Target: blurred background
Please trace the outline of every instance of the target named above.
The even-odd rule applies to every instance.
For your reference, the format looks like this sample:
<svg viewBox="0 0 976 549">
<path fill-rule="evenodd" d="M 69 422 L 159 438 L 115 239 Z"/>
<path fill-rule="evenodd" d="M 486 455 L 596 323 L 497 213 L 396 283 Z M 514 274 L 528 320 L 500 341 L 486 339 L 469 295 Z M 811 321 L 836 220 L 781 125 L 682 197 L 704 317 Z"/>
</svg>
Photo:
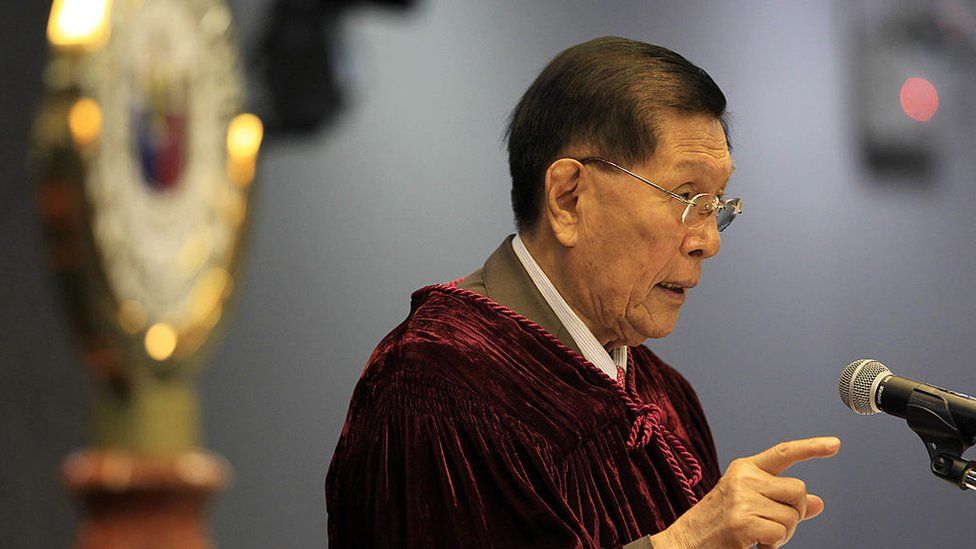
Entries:
<svg viewBox="0 0 976 549">
<path fill-rule="evenodd" d="M 212 535 L 220 547 L 321 547 L 327 545 L 323 483 L 354 386 L 372 349 L 408 313 L 410 292 L 426 284 L 448 281 L 473 271 L 513 228 L 503 130 L 508 113 L 542 67 L 562 49 L 597 36 L 618 35 L 671 47 L 707 71 L 729 97 L 736 169 L 729 192 L 745 198 L 745 213 L 724 236 L 722 253 L 707 266 L 672 336 L 647 344 L 691 380 L 707 413 L 723 465 L 786 439 L 833 433 L 845 442 L 836 459 L 799 465 L 792 471 L 828 502 L 823 516 L 800 527 L 790 548 L 966 546 L 976 497 L 931 476 L 924 447 L 903 422 L 887 416 L 855 417 L 838 400 L 836 381 L 845 364 L 860 357 L 878 358 L 898 374 L 964 391 L 976 389 L 974 201 L 976 197 L 976 67 L 973 1 L 624 1 L 362 2 L 339 9 L 334 1 L 318 26 L 285 29 L 288 12 L 272 0 L 230 1 L 245 56 L 249 106 L 264 117 L 269 130 L 257 169 L 249 249 L 229 330 L 201 380 L 205 446 L 230 460 L 236 481 L 211 504 Z M 0 547 L 63 547 L 72 537 L 77 510 L 58 482 L 59 465 L 69 451 L 87 445 L 90 389 L 46 263 L 27 162 L 27 138 L 47 55 L 45 2 L 10 2 L 0 17 L 0 125 L 0 457 Z M 323 103 L 299 108 L 302 92 L 288 89 L 287 74 L 304 74 Z M 289 73 L 282 55 L 309 43 L 322 54 Z M 311 42 L 283 43 L 306 32 Z"/>
</svg>

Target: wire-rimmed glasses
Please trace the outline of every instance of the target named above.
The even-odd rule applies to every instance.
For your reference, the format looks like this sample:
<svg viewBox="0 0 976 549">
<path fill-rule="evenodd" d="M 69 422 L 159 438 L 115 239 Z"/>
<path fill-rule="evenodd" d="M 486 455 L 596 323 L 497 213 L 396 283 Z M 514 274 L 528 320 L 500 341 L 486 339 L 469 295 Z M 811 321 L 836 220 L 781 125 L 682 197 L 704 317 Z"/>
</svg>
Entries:
<svg viewBox="0 0 976 549">
<path fill-rule="evenodd" d="M 724 231 L 742 211 L 742 198 L 735 198 L 724 200 L 711 193 L 700 193 L 689 199 L 668 190 L 606 159 L 594 156 L 576 160 L 582 163 L 593 162 L 598 162 L 608 165 L 629 175 L 654 188 L 664 192 L 674 199 L 686 205 L 681 217 L 682 223 L 689 228 L 698 229 L 713 214 L 715 214 L 718 231 Z"/>
</svg>

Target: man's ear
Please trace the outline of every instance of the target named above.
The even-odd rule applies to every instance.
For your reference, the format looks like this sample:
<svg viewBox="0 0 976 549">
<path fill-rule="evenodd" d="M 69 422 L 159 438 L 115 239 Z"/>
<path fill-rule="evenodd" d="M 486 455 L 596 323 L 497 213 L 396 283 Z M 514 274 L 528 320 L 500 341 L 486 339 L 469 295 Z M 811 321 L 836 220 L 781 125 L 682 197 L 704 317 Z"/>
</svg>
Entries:
<svg viewBox="0 0 976 549">
<path fill-rule="evenodd" d="M 579 237 L 580 215 L 580 192 L 582 188 L 581 180 L 584 176 L 583 165 L 576 160 L 568 158 L 559 158 L 548 167 L 545 178 L 544 212 L 545 220 L 549 225 L 555 238 L 565 247 L 574 247 Z"/>
</svg>

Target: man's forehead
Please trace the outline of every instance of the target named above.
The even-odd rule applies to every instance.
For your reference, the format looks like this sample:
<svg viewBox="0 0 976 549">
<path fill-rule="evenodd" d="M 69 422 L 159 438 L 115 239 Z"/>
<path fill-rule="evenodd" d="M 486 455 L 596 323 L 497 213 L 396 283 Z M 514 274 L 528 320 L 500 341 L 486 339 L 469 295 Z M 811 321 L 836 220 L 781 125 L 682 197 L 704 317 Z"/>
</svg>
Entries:
<svg viewBox="0 0 976 549">
<path fill-rule="evenodd" d="M 705 115 L 692 113 L 667 112 L 660 120 L 658 150 L 666 158 L 666 162 L 676 169 L 692 169 L 704 171 L 731 166 L 731 159 L 726 136 L 720 120 Z"/>
<path fill-rule="evenodd" d="M 677 170 L 686 170 L 704 173 L 710 172 L 714 167 L 721 166 L 725 163 L 725 158 L 722 162 L 717 161 L 707 162 L 701 159 L 693 158 L 685 158 L 678 161 L 673 167 Z M 729 176 L 736 170 L 735 166 L 731 163 L 731 159 L 728 159 L 729 165 Z"/>
</svg>

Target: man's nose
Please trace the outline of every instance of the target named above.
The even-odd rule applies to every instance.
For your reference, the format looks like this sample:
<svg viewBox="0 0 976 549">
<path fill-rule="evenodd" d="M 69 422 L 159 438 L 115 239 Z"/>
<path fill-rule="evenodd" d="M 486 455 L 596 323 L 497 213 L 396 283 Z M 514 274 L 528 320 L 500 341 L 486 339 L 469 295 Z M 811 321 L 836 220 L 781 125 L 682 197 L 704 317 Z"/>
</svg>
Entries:
<svg viewBox="0 0 976 549">
<path fill-rule="evenodd" d="M 714 215 L 704 222 L 699 228 L 690 229 L 684 242 L 685 252 L 687 255 L 699 257 L 706 259 L 711 257 L 717 254 L 721 247 L 721 237 L 717 225 L 717 221 Z"/>
</svg>

